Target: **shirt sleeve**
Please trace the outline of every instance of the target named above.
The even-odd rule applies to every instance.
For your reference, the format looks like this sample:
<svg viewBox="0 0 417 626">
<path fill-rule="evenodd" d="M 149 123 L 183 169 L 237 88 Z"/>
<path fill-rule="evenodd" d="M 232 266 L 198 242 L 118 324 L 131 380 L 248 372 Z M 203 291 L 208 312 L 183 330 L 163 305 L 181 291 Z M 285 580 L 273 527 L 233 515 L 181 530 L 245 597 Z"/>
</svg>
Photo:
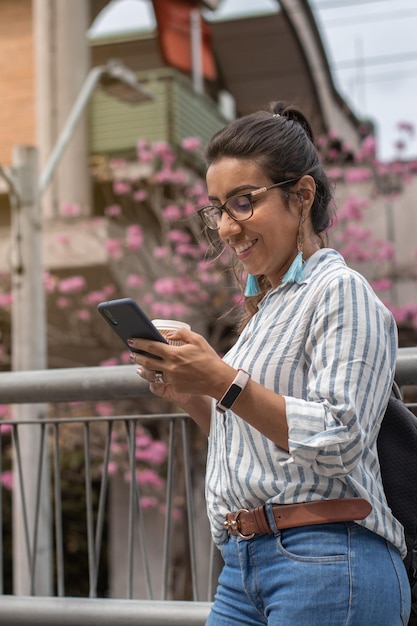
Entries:
<svg viewBox="0 0 417 626">
<path fill-rule="evenodd" d="M 361 459 L 365 447 L 370 446 L 376 438 L 380 422 L 387 403 L 394 375 L 397 350 L 397 331 L 392 315 L 375 295 L 369 286 L 359 275 L 347 273 L 331 282 L 326 288 L 315 309 L 305 350 L 305 356 L 308 368 L 308 383 L 305 397 L 301 399 L 285 396 L 289 437 L 289 451 L 292 461 L 302 466 L 310 467 L 318 474 L 337 477 L 349 473 Z"/>
</svg>

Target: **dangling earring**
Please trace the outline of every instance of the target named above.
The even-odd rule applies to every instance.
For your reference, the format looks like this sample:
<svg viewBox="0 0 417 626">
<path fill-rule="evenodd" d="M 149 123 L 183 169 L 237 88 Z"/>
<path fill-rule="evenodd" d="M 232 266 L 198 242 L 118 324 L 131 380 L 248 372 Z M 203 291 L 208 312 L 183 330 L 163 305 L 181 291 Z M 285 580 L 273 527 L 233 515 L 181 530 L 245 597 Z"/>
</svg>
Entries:
<svg viewBox="0 0 417 626">
<path fill-rule="evenodd" d="M 255 296 L 260 295 L 261 292 L 258 280 L 256 276 L 249 274 L 248 275 L 247 280 L 245 288 L 244 295 L 246 297 L 251 297 Z"/>
<path fill-rule="evenodd" d="M 304 220 L 302 216 L 302 211 L 301 211 L 298 231 L 297 238 L 297 248 L 298 252 L 295 258 L 285 274 L 282 279 L 282 283 L 286 283 L 289 284 L 302 281 L 303 259 L 303 238 L 302 227 Z"/>
</svg>

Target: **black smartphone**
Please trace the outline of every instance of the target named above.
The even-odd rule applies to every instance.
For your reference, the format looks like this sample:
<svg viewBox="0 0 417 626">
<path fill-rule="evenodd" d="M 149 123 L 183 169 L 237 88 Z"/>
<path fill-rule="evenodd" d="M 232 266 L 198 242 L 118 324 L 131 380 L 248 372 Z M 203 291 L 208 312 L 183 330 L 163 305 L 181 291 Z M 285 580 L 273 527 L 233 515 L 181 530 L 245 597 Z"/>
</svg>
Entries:
<svg viewBox="0 0 417 626">
<path fill-rule="evenodd" d="M 139 338 L 148 339 L 165 343 L 167 342 L 140 307 L 132 298 L 123 298 L 99 303 L 96 308 L 112 329 L 123 341 L 130 351 L 145 354 L 156 359 L 161 357 L 130 347 L 126 341 L 130 338 Z"/>
</svg>

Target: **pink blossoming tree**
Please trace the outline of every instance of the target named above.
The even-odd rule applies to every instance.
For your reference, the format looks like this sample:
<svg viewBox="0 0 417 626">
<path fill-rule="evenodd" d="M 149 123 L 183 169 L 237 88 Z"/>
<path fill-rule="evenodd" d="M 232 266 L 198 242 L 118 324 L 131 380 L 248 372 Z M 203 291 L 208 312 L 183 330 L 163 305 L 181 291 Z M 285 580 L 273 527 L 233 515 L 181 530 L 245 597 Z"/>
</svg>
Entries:
<svg viewBox="0 0 417 626">
<path fill-rule="evenodd" d="M 230 254 L 215 240 L 209 241 L 195 210 L 207 203 L 205 183 L 201 174 L 203 164 L 199 139 L 191 138 L 184 141 L 179 154 L 167 143 L 152 144 L 142 139 L 137 144 L 136 160 L 128 162 L 121 159 L 96 158 L 91 167 L 97 191 L 97 215 L 87 221 L 80 217 L 79 207 L 69 203 L 62 206 L 62 223 L 76 223 L 93 237 L 98 233 L 107 263 L 95 271 L 45 271 L 44 281 L 50 315 L 49 341 L 52 366 L 129 364 L 129 354 L 107 328 L 95 308 L 99 301 L 125 296 L 135 298 L 152 318 L 176 318 L 188 321 L 196 331 L 202 332 L 221 353 L 233 342 L 235 319 L 242 297 L 228 268 L 231 263 Z M 383 300 L 392 308 L 400 327 L 417 327 L 417 303 L 398 306 L 391 303 L 390 294 L 393 283 L 398 277 L 394 271 L 396 252 L 393 242 L 375 235 L 367 219 L 367 213 L 377 197 L 389 198 L 393 207 L 406 186 L 416 179 L 417 162 L 403 162 L 400 158 L 390 163 L 380 163 L 376 157 L 376 145 L 373 137 L 366 136 L 356 154 L 333 133 L 318 140 L 319 149 L 329 177 L 343 190 L 330 243 L 343 254 L 348 263 L 358 268 L 370 281 Z M 156 468 L 165 461 L 166 450 L 146 432 L 142 432 L 137 443 L 138 481 L 161 488 Z M 112 442 L 111 471 L 126 472 L 117 437 Z M 71 238 L 63 229 L 54 242 L 69 260 L 74 253 Z M 2 277 L 0 299 L 3 308 L 11 307 L 7 277 Z M 97 403 L 93 411 L 105 417 L 116 411 L 115 404 Z M 403 123 L 398 125 L 402 143 L 414 130 L 410 125 Z M 409 274 L 416 279 L 416 251 L 410 250 Z M 0 344 L 0 358 L 7 359 L 8 347 Z M 3 417 L 7 417 L 7 407 L 2 408 Z M 234 313 L 226 315 L 227 311 L 234 307 Z"/>
</svg>

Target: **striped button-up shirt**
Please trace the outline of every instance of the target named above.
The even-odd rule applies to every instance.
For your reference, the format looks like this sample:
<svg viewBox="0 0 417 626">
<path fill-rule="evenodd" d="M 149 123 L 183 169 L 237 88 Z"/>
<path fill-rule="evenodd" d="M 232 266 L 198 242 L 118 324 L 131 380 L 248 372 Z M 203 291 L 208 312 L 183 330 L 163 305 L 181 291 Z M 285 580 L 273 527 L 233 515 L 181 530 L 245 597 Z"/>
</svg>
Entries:
<svg viewBox="0 0 417 626">
<path fill-rule="evenodd" d="M 250 372 L 252 379 L 284 396 L 289 434 L 289 452 L 283 450 L 230 410 L 223 415 L 213 410 L 209 440 L 206 482 L 206 501 L 214 540 L 220 544 L 228 538 L 222 524 L 227 513 L 243 508 L 249 509 L 267 503 L 285 504 L 332 498 L 363 497 L 372 504 L 372 512 L 361 524 L 390 541 L 405 555 L 403 529 L 388 507 L 382 486 L 376 444 L 377 435 L 392 386 L 397 352 L 397 329 L 393 317 L 361 275 L 347 267 L 339 253 L 331 249 L 321 249 L 304 263 L 302 282 L 292 284 L 284 284 L 268 292 L 235 344 L 225 357 L 226 363 Z"/>
</svg>

